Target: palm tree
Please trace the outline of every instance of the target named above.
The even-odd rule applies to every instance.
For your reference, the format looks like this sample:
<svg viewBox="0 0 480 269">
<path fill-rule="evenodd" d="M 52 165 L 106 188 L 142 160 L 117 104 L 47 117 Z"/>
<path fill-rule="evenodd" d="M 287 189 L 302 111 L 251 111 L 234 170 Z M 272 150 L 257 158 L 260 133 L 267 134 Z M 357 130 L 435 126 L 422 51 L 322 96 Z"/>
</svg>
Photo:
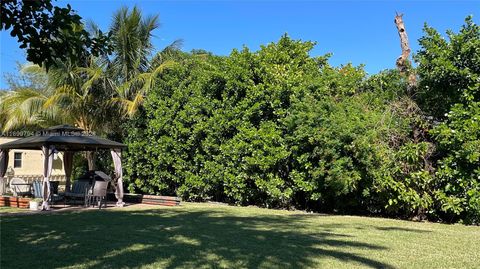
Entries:
<svg viewBox="0 0 480 269">
<path fill-rule="evenodd" d="M 158 15 L 146 17 L 142 16 L 141 12 L 136 6 L 130 11 L 126 6 L 118 10 L 114 15 L 110 29 L 112 44 L 114 50 L 111 69 L 120 82 L 125 82 L 130 80 L 140 73 L 146 72 L 149 66 L 148 59 L 153 50 L 153 46 L 151 42 L 152 32 L 159 27 Z"/>
<path fill-rule="evenodd" d="M 44 110 L 43 106 L 48 98 L 43 91 L 39 91 L 32 89 L 26 88 L 8 92 L 0 97 L 1 102 L 0 115 L 2 126 L 2 131 L 16 130 L 22 128 L 31 128 L 42 127 L 57 123 L 63 120 L 59 118 L 60 114 L 56 113 L 56 111 L 52 109 Z"/>
<path fill-rule="evenodd" d="M 55 68 L 51 68 L 47 75 L 47 86 L 43 89 L 15 89 L 1 96 L 0 119 L 4 131 L 28 125 L 37 126 L 44 126 L 56 121 L 62 121 L 74 124 L 88 131 L 104 132 L 106 124 L 105 115 L 117 114 L 113 118 L 132 116 L 142 103 L 145 93 L 154 86 L 156 78 L 167 68 L 173 65 L 173 61 L 166 59 L 169 52 L 177 49 L 181 43 L 177 41 L 152 57 L 153 47 L 151 40 L 154 30 L 159 27 L 158 16 L 143 16 L 140 10 L 136 7 L 131 10 L 125 7 L 118 10 L 114 15 L 110 30 L 113 52 L 112 56 L 92 57 L 85 59 L 83 63 L 58 62 Z M 21 71 L 39 76 L 46 71 L 35 65 L 27 65 Z M 94 35 L 99 32 L 97 25 L 89 24 L 90 30 Z"/>
<path fill-rule="evenodd" d="M 181 45 L 181 40 L 176 41 L 151 58 L 154 48 L 151 40 L 153 35 L 153 31 L 159 27 L 158 15 L 144 17 L 139 9 L 135 6 L 130 12 L 127 7 L 123 7 L 114 14 L 113 21 L 110 30 L 112 36 L 113 56 L 109 64 L 109 68 L 112 76 L 115 77 L 118 84 L 115 88 L 116 96 L 111 100 L 119 105 L 122 110 L 124 115 L 133 116 L 143 102 L 145 94 L 148 90 L 154 87 L 155 81 L 164 70 L 174 65 L 173 61 L 169 60 L 165 57 L 170 51 L 178 49 Z"/>
<path fill-rule="evenodd" d="M 158 16 L 152 16 L 144 17 L 138 8 L 134 7 L 131 11 L 125 7 L 117 11 L 114 15 L 110 30 L 113 52 L 111 56 L 96 57 L 90 56 L 77 63 L 68 62 L 58 62 L 56 66 L 48 70 L 46 87 L 42 89 L 24 89 L 11 91 L 0 97 L 0 122 L 4 131 L 27 125 L 43 127 L 51 123 L 60 121 L 73 124 L 87 131 L 93 131 L 99 133 L 104 133 L 117 124 L 123 118 L 134 115 L 142 103 L 146 92 L 153 87 L 158 76 L 167 68 L 174 64 L 167 56 L 172 51 L 178 49 L 180 42 L 175 42 L 162 51 L 153 56 L 152 33 L 158 26 Z M 35 65 L 29 65 L 22 70 L 34 74 L 45 74 L 45 70 Z M 94 34 L 100 30 L 92 23 L 89 30 Z M 89 156 L 89 166 L 93 162 Z"/>
<path fill-rule="evenodd" d="M 158 15 L 145 17 L 136 6 L 131 11 L 126 7 L 121 8 L 114 15 L 110 29 L 111 43 L 113 50 L 113 55 L 109 56 L 92 58 L 90 64 L 85 68 L 77 68 L 87 80 L 84 86 L 87 89 L 93 86 L 101 84 L 105 93 L 111 95 L 110 103 L 115 106 L 119 113 L 118 118 L 130 117 L 134 115 L 143 103 L 144 97 L 147 91 L 153 88 L 157 79 L 162 72 L 176 63 L 170 59 L 169 55 L 178 50 L 181 45 L 181 41 L 177 40 L 152 57 L 154 48 L 151 40 L 153 36 L 153 31 L 159 27 Z M 98 26 L 90 22 L 88 26 L 93 36 L 99 33 Z"/>
<path fill-rule="evenodd" d="M 59 107 L 46 108 L 43 106 L 52 92 L 50 88 L 46 87 L 46 78 L 40 74 L 32 74 L 32 71 L 39 69 L 37 65 L 26 65 L 24 66 L 19 66 L 19 76 L 16 78 L 11 78 L 7 79 L 10 89 L 9 91 L 3 91 L 0 95 L 0 131 L 10 131 L 20 129 L 35 129 L 53 125 L 62 122 L 69 122 L 68 115 L 59 112 Z"/>
</svg>

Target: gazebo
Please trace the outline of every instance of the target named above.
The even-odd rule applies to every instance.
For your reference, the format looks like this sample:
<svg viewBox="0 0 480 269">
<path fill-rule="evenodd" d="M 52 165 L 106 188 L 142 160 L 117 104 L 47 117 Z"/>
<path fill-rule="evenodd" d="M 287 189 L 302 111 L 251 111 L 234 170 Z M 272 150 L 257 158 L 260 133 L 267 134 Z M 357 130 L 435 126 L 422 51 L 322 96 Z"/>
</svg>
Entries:
<svg viewBox="0 0 480 269">
<path fill-rule="evenodd" d="M 48 198 L 50 195 L 50 186 L 49 179 L 51 175 L 54 157 L 54 153 L 61 151 L 64 152 L 64 166 L 66 181 L 66 191 L 70 191 L 70 184 L 73 162 L 74 152 L 85 151 L 110 150 L 112 156 L 117 184 L 115 192 L 117 200 L 116 206 L 123 206 L 123 186 L 121 156 L 121 150 L 127 145 L 86 133 L 82 129 L 66 125 L 58 125 L 43 130 L 36 133 L 32 136 L 23 138 L 0 145 L 0 179 L 3 184 L 8 164 L 8 157 L 9 150 L 14 149 L 42 150 L 44 158 L 43 169 L 43 191 L 42 196 L 43 198 L 42 209 L 49 210 Z"/>
</svg>

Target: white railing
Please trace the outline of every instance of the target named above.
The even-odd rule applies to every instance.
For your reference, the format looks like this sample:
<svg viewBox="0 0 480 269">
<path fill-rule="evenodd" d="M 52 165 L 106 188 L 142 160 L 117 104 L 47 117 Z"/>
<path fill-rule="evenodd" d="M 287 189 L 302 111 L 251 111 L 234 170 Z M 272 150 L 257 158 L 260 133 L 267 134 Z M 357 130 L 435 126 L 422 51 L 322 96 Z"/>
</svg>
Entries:
<svg viewBox="0 0 480 269">
<path fill-rule="evenodd" d="M 2 195 L 6 193 L 11 191 L 9 188 L 9 184 L 11 179 L 14 178 L 20 178 L 26 181 L 26 183 L 33 183 L 33 181 L 38 180 L 42 181 L 43 179 L 43 175 L 37 175 L 39 174 L 35 175 L 18 175 L 5 177 L 3 182 L 0 182 L 0 195 Z M 53 175 L 50 177 L 50 181 L 60 181 L 60 184 L 59 189 L 63 190 L 64 188 L 65 183 L 66 179 L 65 180 L 65 175 Z"/>
<path fill-rule="evenodd" d="M 8 182 L 9 182 L 11 178 L 15 177 L 16 178 L 20 178 L 24 180 L 28 183 L 32 183 L 34 180 L 38 180 L 42 181 L 43 179 L 43 175 L 39 174 L 35 175 L 16 175 L 12 177 L 8 177 Z M 64 182 L 66 181 L 65 176 L 66 175 L 53 175 L 50 177 L 50 181 L 57 181 Z"/>
</svg>

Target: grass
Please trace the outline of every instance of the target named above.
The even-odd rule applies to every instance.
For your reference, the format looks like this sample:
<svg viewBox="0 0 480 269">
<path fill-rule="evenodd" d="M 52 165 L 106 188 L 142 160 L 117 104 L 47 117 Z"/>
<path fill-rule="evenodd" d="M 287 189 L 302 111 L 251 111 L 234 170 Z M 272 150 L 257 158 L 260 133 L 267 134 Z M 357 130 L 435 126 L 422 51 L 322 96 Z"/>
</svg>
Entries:
<svg viewBox="0 0 480 269">
<path fill-rule="evenodd" d="M 480 227 L 429 223 L 419 223 L 387 219 L 347 216 L 328 216 L 289 211 L 205 204 L 185 203 L 178 207 L 155 207 L 135 206 L 111 210 L 86 210 L 53 214 L 13 215 L 1 217 L 1 268 L 476 268 L 480 267 Z"/>
<path fill-rule="evenodd" d="M 4 206 L 6 207 L 1 206 L 0 209 L 0 214 L 5 213 L 11 213 L 24 212 L 28 212 L 28 209 L 12 207 L 10 207 Z"/>
</svg>

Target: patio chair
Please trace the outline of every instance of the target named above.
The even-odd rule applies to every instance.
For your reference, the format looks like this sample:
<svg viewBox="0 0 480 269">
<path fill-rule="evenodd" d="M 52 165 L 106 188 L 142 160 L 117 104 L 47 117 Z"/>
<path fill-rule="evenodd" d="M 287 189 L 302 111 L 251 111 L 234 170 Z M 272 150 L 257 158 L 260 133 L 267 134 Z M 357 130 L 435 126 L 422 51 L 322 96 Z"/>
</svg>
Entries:
<svg viewBox="0 0 480 269">
<path fill-rule="evenodd" d="M 90 185 L 88 181 L 76 180 L 73 184 L 72 188 L 70 192 L 65 192 L 63 195 L 65 200 L 64 201 L 65 205 L 67 202 L 67 200 L 80 200 L 84 203 L 86 203 L 86 197 L 88 190 L 90 187 Z"/>
<path fill-rule="evenodd" d="M 51 189 L 49 200 L 50 203 L 53 204 L 64 199 L 63 195 L 59 195 L 58 192 L 58 188 L 59 182 L 57 181 L 50 181 L 50 191 Z M 33 190 L 33 194 L 34 198 L 43 198 L 42 192 L 43 190 L 43 182 L 41 181 L 36 180 L 32 182 Z"/>
<path fill-rule="evenodd" d="M 31 185 L 27 183 L 26 182 L 26 181 L 20 178 L 12 178 L 10 181 L 10 189 L 12 192 L 14 196 L 30 196 L 31 194 Z"/>
<path fill-rule="evenodd" d="M 49 181 L 50 183 L 50 189 L 52 194 L 59 194 L 58 191 L 59 187 L 59 183 L 61 182 L 57 181 Z"/>
<path fill-rule="evenodd" d="M 42 198 L 42 182 L 37 180 L 35 180 L 32 182 L 33 192 L 33 197 L 36 198 Z"/>
<path fill-rule="evenodd" d="M 93 205 L 94 206 L 97 202 L 100 210 L 101 208 L 103 203 L 105 208 L 106 208 L 106 197 L 107 193 L 108 181 L 95 181 L 92 189 L 88 192 L 87 197 L 87 206 Z"/>
</svg>

